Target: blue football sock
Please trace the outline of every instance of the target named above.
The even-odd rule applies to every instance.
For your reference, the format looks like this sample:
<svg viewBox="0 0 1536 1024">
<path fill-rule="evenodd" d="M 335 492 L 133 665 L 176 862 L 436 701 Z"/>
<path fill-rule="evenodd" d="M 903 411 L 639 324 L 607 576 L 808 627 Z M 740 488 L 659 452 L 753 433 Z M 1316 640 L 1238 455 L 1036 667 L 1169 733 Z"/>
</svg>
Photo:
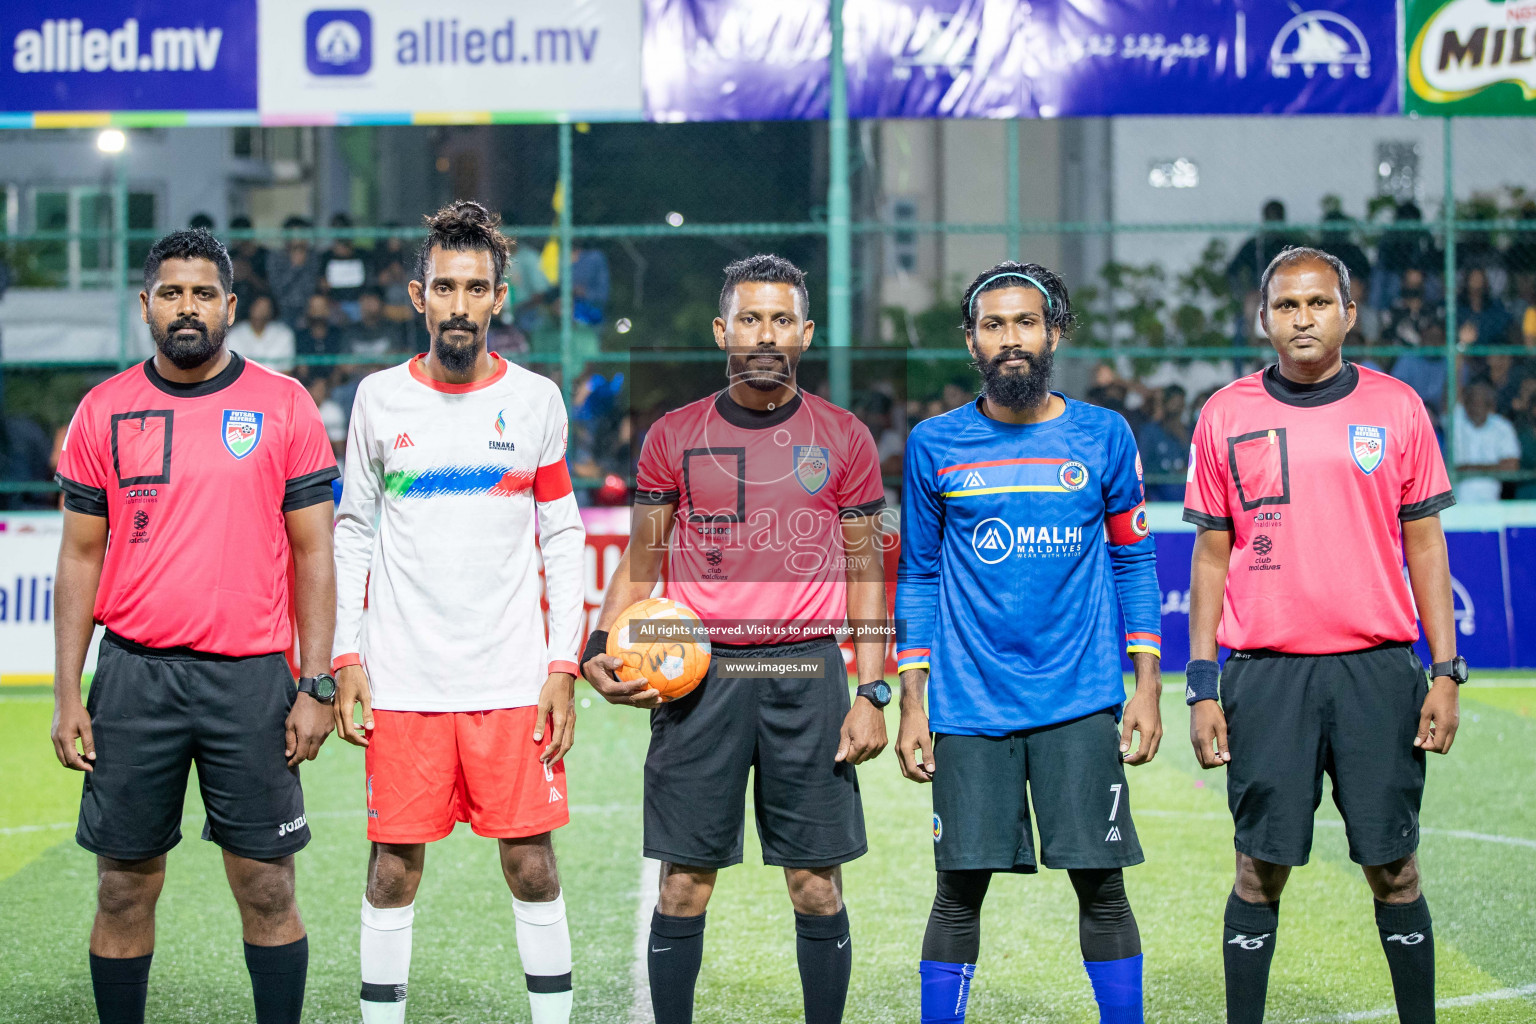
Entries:
<svg viewBox="0 0 1536 1024">
<path fill-rule="evenodd" d="M 1085 961 L 1084 966 L 1090 978 L 1100 1013 L 1101 1024 L 1143 1024 L 1142 975 L 1142 954 L 1131 957 L 1106 961 Z"/>
<path fill-rule="evenodd" d="M 921 992 L 921 1024 L 963 1024 L 971 981 L 975 974 L 976 965 L 924 960 L 919 965 Z"/>
</svg>

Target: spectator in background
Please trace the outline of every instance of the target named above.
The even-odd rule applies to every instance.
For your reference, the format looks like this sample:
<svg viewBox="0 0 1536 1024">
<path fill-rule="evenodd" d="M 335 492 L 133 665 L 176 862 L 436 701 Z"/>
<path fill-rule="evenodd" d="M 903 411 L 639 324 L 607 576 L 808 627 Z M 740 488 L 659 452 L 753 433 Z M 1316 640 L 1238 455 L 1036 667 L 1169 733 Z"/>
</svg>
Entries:
<svg viewBox="0 0 1536 1024">
<path fill-rule="evenodd" d="M 1474 266 L 1465 275 L 1462 289 L 1457 298 L 1457 339 L 1460 346 L 1506 344 L 1512 342 L 1511 331 L 1513 321 L 1504 305 L 1491 291 L 1487 271 Z"/>
<path fill-rule="evenodd" d="M 1524 381 L 1536 372 L 1536 366 L 1532 366 L 1528 360 L 1511 354 L 1500 353 L 1488 356 L 1483 362 L 1483 371 L 1478 378 L 1485 381 L 1494 389 L 1496 397 L 1495 410 L 1501 414 L 1509 416 L 1515 399 L 1520 392 Z"/>
<path fill-rule="evenodd" d="M 1438 303 L 1444 297 L 1438 272 L 1443 265 L 1443 256 L 1430 233 L 1422 227 L 1422 213 L 1418 205 L 1408 200 L 1398 205 L 1395 211 L 1393 230 L 1385 232 L 1377 248 L 1378 257 L 1371 290 L 1371 305 L 1380 309 L 1388 308 L 1397 298 L 1399 286 L 1408 269 L 1420 270 L 1424 297 L 1431 303 Z"/>
<path fill-rule="evenodd" d="M 211 233 L 215 230 L 215 223 L 213 217 L 205 212 L 199 212 L 193 214 L 189 221 L 189 228 L 195 230 L 200 229 L 208 231 Z"/>
<path fill-rule="evenodd" d="M 1518 390 L 1510 403 L 1510 418 L 1515 427 L 1520 448 L 1520 469 L 1527 472 L 1536 472 L 1536 375 L 1527 375 L 1521 379 Z M 1536 479 L 1519 482 L 1515 488 L 1515 498 L 1522 500 L 1536 500 Z"/>
<path fill-rule="evenodd" d="M 899 487 L 902 479 L 905 442 L 904 432 L 895 428 L 895 404 L 891 397 L 882 391 L 870 391 L 864 395 L 856 405 L 854 411 L 869 429 L 875 441 L 884 487 L 887 507 L 899 509 L 901 498 Z"/>
<path fill-rule="evenodd" d="M 302 329 L 309 301 L 318 289 L 318 260 L 313 253 L 308 238 L 290 235 L 284 253 L 272 255 L 268 262 L 268 281 L 277 306 L 278 317 L 297 331 Z M 283 226 L 287 232 L 307 231 L 312 225 L 302 217 L 288 217 Z"/>
<path fill-rule="evenodd" d="M 1185 389 L 1176 384 L 1165 387 L 1157 396 L 1155 418 L 1145 423 L 1137 433 L 1137 443 L 1145 471 L 1149 473 L 1180 476 L 1177 482 L 1149 483 L 1146 487 L 1146 499 L 1156 501 L 1183 501 L 1185 489 L 1182 478 L 1187 469 L 1191 433 L 1184 423 L 1187 398 Z"/>
<path fill-rule="evenodd" d="M 1340 210 L 1332 210 L 1324 215 L 1318 248 L 1339 258 L 1349 271 L 1352 285 L 1356 279 L 1367 283 L 1371 277 L 1372 267 L 1368 255 L 1354 240 L 1355 222 Z"/>
<path fill-rule="evenodd" d="M 1444 409 L 1446 377 L 1444 310 L 1437 305 L 1430 305 L 1424 293 L 1425 272 L 1417 268 L 1408 268 L 1403 274 L 1397 297 L 1382 317 L 1382 341 L 1384 345 L 1422 348 L 1424 353 L 1399 356 L 1393 366 L 1391 375 L 1410 385 L 1434 415 Z"/>
<path fill-rule="evenodd" d="M 1536 349 L 1536 263 L 1527 268 L 1516 267 L 1512 275 L 1513 281 L 1514 298 L 1509 310 L 1512 321 L 1512 333 L 1518 336 L 1519 342 L 1528 349 Z"/>
<path fill-rule="evenodd" d="M 233 259 L 244 259 L 248 263 L 257 279 L 265 283 L 267 274 L 268 250 L 255 239 L 250 237 L 234 240 L 228 249 Z M 229 226 L 230 231 L 248 232 L 253 230 L 253 223 L 248 216 L 240 215 L 231 219 Z"/>
<path fill-rule="evenodd" d="M 1276 255 L 1288 246 L 1306 244 L 1304 237 L 1285 228 L 1286 212 L 1284 204 L 1275 198 L 1264 203 L 1261 216 L 1264 223 L 1275 225 L 1246 240 L 1228 265 L 1226 274 L 1234 296 L 1241 298 L 1257 291 L 1262 273 Z"/>
<path fill-rule="evenodd" d="M 334 310 L 349 322 L 358 320 L 360 316 L 360 302 L 362 291 L 368 280 L 368 265 L 365 256 L 357 250 L 352 239 L 337 236 L 319 259 L 319 270 L 322 290 L 331 298 Z M 352 228 L 352 221 L 348 215 L 338 212 L 331 217 L 329 224 L 332 229 L 339 230 Z"/>
<path fill-rule="evenodd" d="M 275 305 L 269 293 L 258 292 L 249 301 L 248 315 L 236 323 L 228 332 L 227 343 L 229 348 L 272 369 L 288 374 L 293 370 L 296 341 L 294 333 L 288 325 L 275 319 Z"/>
<path fill-rule="evenodd" d="M 392 321 L 385 316 L 384 292 L 378 286 L 366 286 L 361 291 L 358 305 L 359 315 L 356 322 L 345 329 L 346 351 L 354 355 L 380 357 L 405 351 L 404 334 L 399 323 Z"/>
<path fill-rule="evenodd" d="M 1520 466 L 1521 448 L 1513 423 L 1495 411 L 1495 393 L 1486 381 L 1474 381 L 1465 391 L 1462 404 L 1457 405 L 1454 419 L 1453 462 L 1461 477 L 1454 490 L 1458 503 L 1484 503 L 1498 501 L 1501 495 L 1502 482 L 1483 473 L 1516 471 Z"/>
<path fill-rule="evenodd" d="M 342 330 L 333 324 L 333 312 L 330 300 L 325 294 L 315 293 L 308 300 L 302 329 L 295 335 L 295 354 L 302 357 L 340 355 L 345 351 Z M 296 375 L 302 381 L 309 383 L 323 381 L 329 384 L 336 371 L 335 364 L 301 365 Z"/>
<path fill-rule="evenodd" d="M 573 318 L 578 322 L 592 326 L 600 324 L 603 320 L 610 291 L 610 273 L 608 259 L 605 253 L 599 249 L 578 246 L 573 248 L 570 268 L 573 298 Z"/>
</svg>

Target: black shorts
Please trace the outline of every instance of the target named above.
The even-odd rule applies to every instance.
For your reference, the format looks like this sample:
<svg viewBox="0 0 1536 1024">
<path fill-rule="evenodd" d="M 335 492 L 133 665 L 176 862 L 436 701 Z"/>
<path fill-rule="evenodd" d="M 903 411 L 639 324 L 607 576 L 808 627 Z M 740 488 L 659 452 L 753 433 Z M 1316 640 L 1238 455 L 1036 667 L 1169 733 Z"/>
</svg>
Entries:
<svg viewBox="0 0 1536 1024">
<path fill-rule="evenodd" d="M 1144 859 L 1130 812 L 1129 793 L 1119 747 L 1121 734 L 1112 708 L 1073 720 L 1000 737 L 942 734 L 934 739 L 933 830 L 936 868 L 941 871 L 976 870 L 1035 872 L 1037 868 L 1030 818 L 1031 800 L 1041 841 L 1040 861 L 1052 869 L 1108 869 L 1140 864 Z"/>
<path fill-rule="evenodd" d="M 181 841 L 180 825 L 190 766 L 195 760 L 207 819 L 202 835 L 234 855 L 254 859 L 275 859 L 298 852 L 310 840 L 297 768 L 288 768 L 284 752 L 286 719 L 297 692 L 283 654 L 238 658 L 145 647 L 109 633 L 100 642 L 98 665 L 87 701 L 96 753 L 93 772 L 85 774 L 76 840 L 82 847 L 99 855 L 123 861 L 138 861 L 162 855 Z"/>
<path fill-rule="evenodd" d="M 765 864 L 801 868 L 829 867 L 855 859 L 867 851 L 862 803 L 854 767 L 834 760 L 850 701 L 847 673 L 839 647 L 829 638 L 769 646 L 728 648 L 717 644 L 706 679 L 689 695 L 652 711 L 652 736 L 644 771 L 644 855 L 676 864 L 717 869 L 742 862 L 746 789 L 749 769 L 754 769 L 753 792 L 756 822 Z M 770 675 L 721 677 L 723 661 L 783 661 L 822 658 L 821 678 L 799 679 Z"/>
<path fill-rule="evenodd" d="M 1255 859 L 1282 865 L 1302 865 L 1308 861 L 1313 831 L 1313 815 L 1321 800 L 1324 773 L 1332 779 L 1334 800 L 1344 820 L 1351 859 L 1363 865 L 1387 865 L 1413 852 L 1418 846 L 1420 806 L 1425 779 L 1425 753 L 1413 745 L 1429 680 L 1416 654 L 1406 645 L 1394 644 L 1338 655 L 1293 655 L 1264 651 L 1234 652 L 1224 665 L 1220 696 L 1227 723 L 1231 761 L 1227 768 L 1228 801 L 1234 819 L 1236 850 Z"/>
</svg>

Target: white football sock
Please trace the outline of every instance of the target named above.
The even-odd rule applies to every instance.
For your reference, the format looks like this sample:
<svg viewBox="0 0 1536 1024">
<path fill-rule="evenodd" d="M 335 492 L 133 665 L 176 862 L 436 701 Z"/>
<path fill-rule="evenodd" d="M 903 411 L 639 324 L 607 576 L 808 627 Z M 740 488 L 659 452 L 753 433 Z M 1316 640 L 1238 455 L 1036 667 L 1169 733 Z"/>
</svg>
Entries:
<svg viewBox="0 0 1536 1024">
<path fill-rule="evenodd" d="M 361 914 L 362 920 L 360 951 L 362 987 L 360 999 L 362 1024 L 402 1024 L 405 1019 L 406 996 L 411 956 L 414 904 L 398 908 L 375 908 L 364 897 Z"/>
<path fill-rule="evenodd" d="M 548 902 L 529 902 L 513 899 L 518 950 L 525 972 L 533 1024 L 567 1024 L 570 1018 L 573 997 L 571 980 L 572 962 L 571 946 L 563 897 L 559 895 Z"/>
</svg>

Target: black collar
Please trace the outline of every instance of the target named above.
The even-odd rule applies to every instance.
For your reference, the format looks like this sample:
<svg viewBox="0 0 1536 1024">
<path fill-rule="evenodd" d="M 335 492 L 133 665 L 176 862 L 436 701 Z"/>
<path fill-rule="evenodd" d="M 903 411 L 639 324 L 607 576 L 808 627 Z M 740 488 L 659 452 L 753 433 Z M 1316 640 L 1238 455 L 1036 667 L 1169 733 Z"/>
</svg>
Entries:
<svg viewBox="0 0 1536 1024">
<path fill-rule="evenodd" d="M 153 356 L 143 363 L 144 372 L 150 383 L 163 392 L 174 397 L 185 398 L 201 397 L 215 393 L 231 385 L 241 376 L 246 360 L 231 350 L 229 364 L 214 377 L 199 382 L 178 382 L 165 379 L 155 367 Z"/>
<path fill-rule="evenodd" d="M 1277 364 L 1267 367 L 1262 374 L 1263 384 L 1269 395 L 1278 401 L 1292 406 L 1307 408 L 1323 406 L 1345 398 L 1354 391 L 1359 381 L 1359 370 L 1352 362 L 1344 361 L 1340 371 L 1328 379 L 1310 384 L 1291 381 L 1280 374 Z"/>
<path fill-rule="evenodd" d="M 748 429 L 762 429 L 778 426 L 793 416 L 803 403 L 801 394 L 797 392 L 791 400 L 782 405 L 770 410 L 756 410 L 747 408 L 739 404 L 730 397 L 729 390 L 719 392 L 715 402 L 715 409 L 725 421 L 733 426 Z"/>
</svg>

